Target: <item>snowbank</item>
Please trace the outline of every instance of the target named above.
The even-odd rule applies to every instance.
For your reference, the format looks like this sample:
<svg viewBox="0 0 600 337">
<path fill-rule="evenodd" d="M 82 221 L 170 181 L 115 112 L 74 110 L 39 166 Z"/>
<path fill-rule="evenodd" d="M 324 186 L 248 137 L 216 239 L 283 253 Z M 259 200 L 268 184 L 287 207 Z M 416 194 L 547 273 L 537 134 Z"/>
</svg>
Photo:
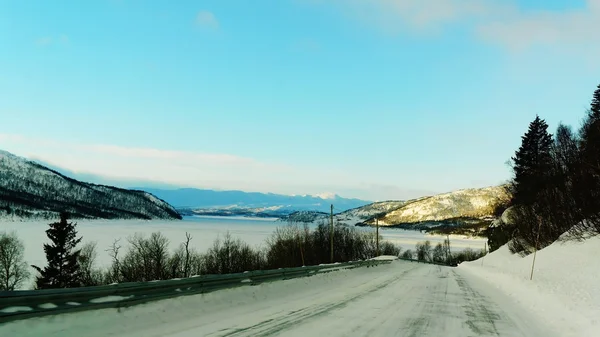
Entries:
<svg viewBox="0 0 600 337">
<path fill-rule="evenodd" d="M 480 277 L 512 298 L 530 311 L 544 319 L 549 327 L 563 331 L 565 336 L 600 336 L 600 258 L 600 236 L 581 242 L 557 242 L 537 253 L 533 281 L 530 277 L 533 254 L 524 258 L 511 254 L 506 245 L 480 260 L 460 264 L 459 269 L 475 277 Z"/>
<path fill-rule="evenodd" d="M 375 260 L 388 261 L 397 260 L 398 258 L 397 256 L 389 255 L 382 255 L 371 259 L 371 260 Z"/>
</svg>

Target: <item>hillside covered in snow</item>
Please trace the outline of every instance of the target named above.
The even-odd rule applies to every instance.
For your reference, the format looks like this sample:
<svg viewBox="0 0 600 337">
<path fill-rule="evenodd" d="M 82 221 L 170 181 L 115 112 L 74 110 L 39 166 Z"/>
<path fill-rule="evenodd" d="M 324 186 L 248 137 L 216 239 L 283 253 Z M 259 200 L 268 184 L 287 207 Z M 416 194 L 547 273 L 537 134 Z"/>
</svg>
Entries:
<svg viewBox="0 0 600 337">
<path fill-rule="evenodd" d="M 396 225 L 449 220 L 463 218 L 484 218 L 493 216 L 497 207 L 503 203 L 507 203 L 510 198 L 505 186 L 490 187 L 475 189 L 465 189 L 409 201 L 400 207 L 387 213 L 380 220 L 385 225 Z"/>
<path fill-rule="evenodd" d="M 180 215 L 171 205 L 149 193 L 143 191 L 123 189 L 109 186 L 91 184 L 72 179 L 37 163 L 0 150 L 0 217 L 9 218 L 55 218 L 58 212 L 67 211 L 75 218 L 132 219 L 181 219 Z"/>
<path fill-rule="evenodd" d="M 463 234 L 468 234 L 464 228 L 469 228 L 470 234 L 476 234 L 487 227 L 496 216 L 497 209 L 507 203 L 510 197 L 505 186 L 496 186 L 483 188 L 459 190 L 447 193 L 404 201 L 387 201 L 377 202 L 334 214 L 334 222 L 350 225 L 375 226 L 375 219 L 379 219 L 379 226 L 395 227 L 407 229 L 431 229 L 444 230 L 450 233 L 459 232 Z M 315 222 L 328 221 L 329 214 L 320 212 L 296 212 L 282 220 L 294 222 Z"/>
</svg>

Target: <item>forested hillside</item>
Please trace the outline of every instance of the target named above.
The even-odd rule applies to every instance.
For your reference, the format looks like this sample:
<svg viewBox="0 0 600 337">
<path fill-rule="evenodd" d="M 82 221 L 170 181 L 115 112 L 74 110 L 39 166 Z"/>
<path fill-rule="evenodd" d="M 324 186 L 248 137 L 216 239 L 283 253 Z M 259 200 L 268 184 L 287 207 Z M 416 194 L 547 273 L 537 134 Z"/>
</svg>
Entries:
<svg viewBox="0 0 600 337">
<path fill-rule="evenodd" d="M 146 219 L 181 219 L 179 213 L 169 204 L 149 193 L 142 191 L 121 189 L 115 187 L 91 184 L 72 179 L 39 164 L 0 150 L 0 216 L 8 217 L 27 218 L 31 217 L 54 218 L 62 211 L 70 212 L 72 217 L 81 218 L 129 219 L 133 218 Z"/>
</svg>

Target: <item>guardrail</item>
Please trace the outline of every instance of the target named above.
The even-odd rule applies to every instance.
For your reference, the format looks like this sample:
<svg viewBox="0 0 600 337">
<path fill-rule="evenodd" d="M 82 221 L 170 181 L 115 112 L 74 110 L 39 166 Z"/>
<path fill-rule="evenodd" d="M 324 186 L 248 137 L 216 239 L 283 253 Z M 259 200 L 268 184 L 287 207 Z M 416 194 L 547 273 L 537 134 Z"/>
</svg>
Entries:
<svg viewBox="0 0 600 337">
<path fill-rule="evenodd" d="M 153 301 L 181 296 L 211 292 L 217 290 L 257 284 L 265 282 L 311 276 L 317 274 L 343 269 L 351 269 L 359 267 L 370 267 L 392 262 L 383 260 L 366 260 L 353 262 L 294 268 L 283 268 L 272 270 L 256 271 L 233 274 L 215 275 L 204 275 L 187 278 L 145 282 L 135 282 L 101 286 L 64 289 L 53 289 L 0 292 L 0 323 L 42 316 L 106 308 L 122 308 Z"/>
</svg>

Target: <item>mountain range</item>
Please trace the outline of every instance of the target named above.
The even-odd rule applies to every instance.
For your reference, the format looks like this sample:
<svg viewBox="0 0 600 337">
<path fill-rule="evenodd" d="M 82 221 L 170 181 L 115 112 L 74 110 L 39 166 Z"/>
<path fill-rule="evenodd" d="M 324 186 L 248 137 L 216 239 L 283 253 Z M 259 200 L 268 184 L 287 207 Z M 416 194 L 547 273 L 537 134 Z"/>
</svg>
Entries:
<svg viewBox="0 0 600 337">
<path fill-rule="evenodd" d="M 295 211 L 304 210 L 329 211 L 330 204 L 334 204 L 337 210 L 341 211 L 369 204 L 371 201 L 349 198 L 345 198 L 333 193 L 325 193 L 314 195 L 287 195 L 271 193 L 247 192 L 236 190 L 225 191 L 194 188 L 184 188 L 170 184 L 152 181 L 139 181 L 128 179 L 120 179 L 110 178 L 88 173 L 77 172 L 42 161 L 44 160 L 34 159 L 40 164 L 64 175 L 78 180 L 98 184 L 116 186 L 127 189 L 142 190 L 153 194 L 177 208 L 182 214 L 191 215 L 195 214 L 210 215 L 268 216 L 270 217 L 290 214 Z"/>
<path fill-rule="evenodd" d="M 329 221 L 330 206 L 334 204 L 335 222 L 349 225 L 372 226 L 377 223 L 381 226 L 444 232 L 468 231 L 475 234 L 488 227 L 507 205 L 510 198 L 506 185 L 474 189 L 466 189 L 408 200 L 396 200 L 373 202 L 364 200 L 344 198 L 334 194 L 293 196 L 269 193 L 234 191 L 219 191 L 191 188 L 139 187 L 128 189 L 79 181 L 56 170 L 0 150 L 0 217 L 26 218 L 31 217 L 55 217 L 59 211 L 69 211 L 73 217 L 88 218 L 123 219 L 131 218 L 148 219 L 179 219 L 187 215 L 197 215 L 277 217 L 284 221 L 314 223 Z"/>
<path fill-rule="evenodd" d="M 370 204 L 370 201 L 356 199 L 344 198 L 336 194 L 315 196 L 311 195 L 297 195 L 293 196 L 280 194 L 236 191 L 219 191 L 193 188 L 167 189 L 140 187 L 134 187 L 153 194 L 166 201 L 180 210 L 188 213 L 218 215 L 245 215 L 242 213 L 262 213 L 274 216 L 291 213 L 295 211 L 306 210 L 328 212 L 331 204 L 334 204 L 337 210 L 342 211 Z"/>
</svg>

